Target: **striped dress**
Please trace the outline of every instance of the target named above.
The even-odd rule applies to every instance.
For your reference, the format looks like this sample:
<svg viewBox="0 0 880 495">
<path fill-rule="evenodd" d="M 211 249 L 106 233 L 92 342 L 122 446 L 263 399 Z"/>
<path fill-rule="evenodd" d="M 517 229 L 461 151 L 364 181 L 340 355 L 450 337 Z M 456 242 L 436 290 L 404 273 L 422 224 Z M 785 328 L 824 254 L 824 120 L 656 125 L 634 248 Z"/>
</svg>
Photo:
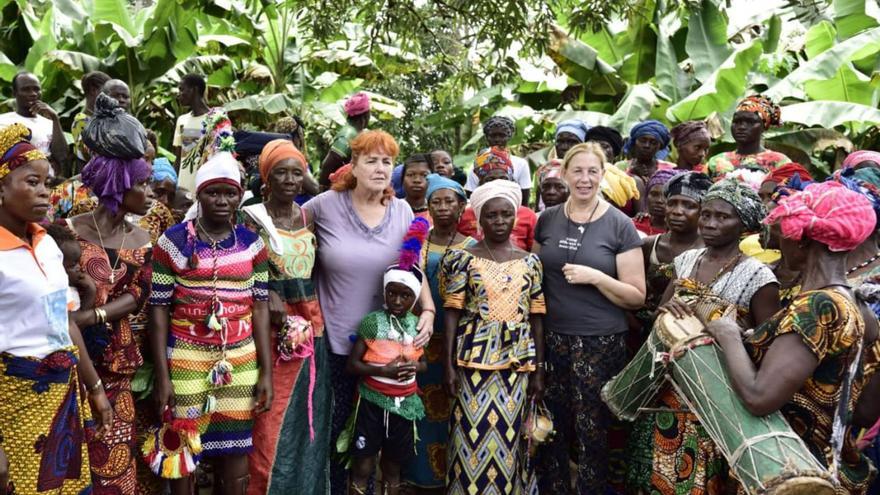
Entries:
<svg viewBox="0 0 880 495">
<path fill-rule="evenodd" d="M 268 301 L 268 256 L 264 243 L 257 234 L 242 225 L 235 225 L 234 234 L 219 242 L 216 249 L 197 237 L 194 222 L 190 221 L 172 227 L 160 238 L 154 252 L 151 304 L 170 306 L 171 320 L 167 351 L 169 372 L 175 393 L 174 417 L 198 420 L 204 456 L 245 455 L 252 449 L 254 389 L 259 377 L 256 349 L 252 335 L 252 310 L 254 301 Z M 213 386 L 207 376 L 217 362 L 225 358 L 232 366 L 232 382 L 226 385 Z M 215 297 L 219 302 L 219 316 L 223 329 L 213 332 L 207 325 Z"/>
</svg>

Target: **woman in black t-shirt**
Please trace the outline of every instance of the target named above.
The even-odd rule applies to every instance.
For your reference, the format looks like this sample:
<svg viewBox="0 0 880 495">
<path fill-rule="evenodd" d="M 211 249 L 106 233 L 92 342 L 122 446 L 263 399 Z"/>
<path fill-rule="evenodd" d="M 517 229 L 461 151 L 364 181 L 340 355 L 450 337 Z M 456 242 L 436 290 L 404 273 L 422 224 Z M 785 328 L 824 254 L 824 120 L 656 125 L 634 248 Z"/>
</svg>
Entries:
<svg viewBox="0 0 880 495">
<path fill-rule="evenodd" d="M 600 398 L 600 387 L 625 366 L 627 357 L 625 339 L 627 328 L 626 311 L 640 308 L 645 302 L 645 279 L 640 239 L 631 219 L 602 199 L 599 190 L 607 162 L 601 147 L 595 143 L 584 143 L 569 149 L 563 163 L 563 176 L 571 192 L 567 202 L 543 211 L 536 226 L 535 246 L 545 270 L 543 285 L 547 304 L 545 321 L 548 370 L 547 406 L 556 419 L 556 435 L 542 455 L 541 493 L 571 493 L 569 463 L 571 447 L 576 447 L 578 470 L 576 493 L 606 493 L 608 481 L 607 431 L 612 416 Z"/>
</svg>

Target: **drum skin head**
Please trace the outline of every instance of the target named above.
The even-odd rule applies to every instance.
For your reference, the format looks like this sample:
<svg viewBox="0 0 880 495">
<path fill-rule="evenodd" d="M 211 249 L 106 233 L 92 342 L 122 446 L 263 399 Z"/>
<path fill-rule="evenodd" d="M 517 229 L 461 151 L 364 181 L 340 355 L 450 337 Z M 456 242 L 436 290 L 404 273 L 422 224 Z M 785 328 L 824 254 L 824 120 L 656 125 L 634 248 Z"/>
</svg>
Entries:
<svg viewBox="0 0 880 495">
<path fill-rule="evenodd" d="M 813 476 L 801 476 L 788 479 L 774 486 L 766 492 L 769 495 L 835 495 L 835 490 L 831 483 L 825 479 Z"/>
<path fill-rule="evenodd" d="M 691 315 L 680 319 L 667 312 L 662 312 L 658 317 L 655 324 L 655 328 L 661 341 L 669 348 L 675 347 L 679 344 L 699 336 L 704 333 L 705 325 L 695 316 Z"/>
</svg>

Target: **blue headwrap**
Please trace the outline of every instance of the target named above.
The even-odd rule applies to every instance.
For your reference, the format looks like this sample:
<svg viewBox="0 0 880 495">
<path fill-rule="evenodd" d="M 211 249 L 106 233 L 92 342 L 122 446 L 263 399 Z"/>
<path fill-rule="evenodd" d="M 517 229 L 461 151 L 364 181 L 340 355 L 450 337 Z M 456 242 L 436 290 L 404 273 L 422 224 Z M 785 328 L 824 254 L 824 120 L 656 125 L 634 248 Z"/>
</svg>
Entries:
<svg viewBox="0 0 880 495">
<path fill-rule="evenodd" d="M 642 136 L 651 136 L 661 142 L 661 148 L 655 155 L 655 159 L 662 160 L 666 158 L 670 151 L 669 145 L 671 138 L 669 131 L 665 125 L 658 121 L 654 120 L 647 120 L 637 124 L 631 129 L 629 137 L 625 142 L 623 148 L 623 155 L 628 156 L 632 146 L 637 139 Z"/>
<path fill-rule="evenodd" d="M 430 174 L 427 179 L 428 183 L 426 198 L 430 201 L 430 198 L 436 191 L 444 189 L 452 190 L 464 200 L 467 201 L 467 196 L 464 189 L 459 183 L 438 174 Z"/>
<path fill-rule="evenodd" d="M 580 142 L 585 142 L 586 135 L 590 128 L 590 126 L 579 120 L 575 119 L 571 119 L 560 122 L 557 126 L 555 133 L 555 137 L 558 137 L 560 133 L 565 132 L 571 133 L 579 138 Z"/>
<path fill-rule="evenodd" d="M 152 169 L 152 177 L 153 181 L 160 182 L 170 178 L 176 185 L 178 181 L 178 176 L 172 165 L 168 159 L 164 157 L 158 157 L 153 160 Z"/>
<path fill-rule="evenodd" d="M 405 198 L 406 194 L 403 185 L 403 164 L 398 164 L 393 168 L 392 174 L 391 185 L 395 192 L 395 196 L 401 199 Z"/>
<path fill-rule="evenodd" d="M 880 184 L 880 172 L 872 168 L 868 168 L 857 171 L 851 168 L 838 170 L 829 180 L 840 182 L 848 189 L 861 194 L 869 200 L 879 221 L 880 219 Z"/>
</svg>

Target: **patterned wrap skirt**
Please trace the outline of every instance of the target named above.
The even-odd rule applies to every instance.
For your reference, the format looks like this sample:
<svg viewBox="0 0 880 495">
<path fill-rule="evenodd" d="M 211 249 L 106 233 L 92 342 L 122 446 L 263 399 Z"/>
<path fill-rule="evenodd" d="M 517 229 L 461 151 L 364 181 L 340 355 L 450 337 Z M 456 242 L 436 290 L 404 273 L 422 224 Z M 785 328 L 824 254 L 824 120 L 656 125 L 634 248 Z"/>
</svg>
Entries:
<svg viewBox="0 0 880 495">
<path fill-rule="evenodd" d="M 42 359 L 19 357 L 4 353 L 0 356 L 0 444 L 9 459 L 9 479 L 7 494 L 85 494 L 92 493 L 85 430 L 86 422 L 90 423 L 89 406 L 81 401 L 78 377 L 76 372 L 77 354 L 74 348 L 55 352 Z"/>
<path fill-rule="evenodd" d="M 453 495 L 464 494 L 503 495 L 538 494 L 537 482 L 529 461 L 527 440 L 523 434 L 527 400 L 528 373 L 520 373 L 510 369 L 486 370 L 458 367 L 459 390 L 452 407 L 447 480 L 447 493 Z"/>
<path fill-rule="evenodd" d="M 247 455 L 252 448 L 252 432 L 254 420 L 254 394 L 259 375 L 255 345 L 252 336 L 226 347 L 226 360 L 233 365 L 232 381 L 229 385 L 214 387 L 208 380 L 209 372 L 221 356 L 221 346 L 214 346 L 187 340 L 176 335 L 170 335 L 167 351 L 168 364 L 175 395 L 174 417 L 180 418 L 197 419 L 203 448 L 202 456 Z M 205 414 L 205 407 L 211 396 L 216 400 L 216 408 L 209 414 Z"/>
</svg>

